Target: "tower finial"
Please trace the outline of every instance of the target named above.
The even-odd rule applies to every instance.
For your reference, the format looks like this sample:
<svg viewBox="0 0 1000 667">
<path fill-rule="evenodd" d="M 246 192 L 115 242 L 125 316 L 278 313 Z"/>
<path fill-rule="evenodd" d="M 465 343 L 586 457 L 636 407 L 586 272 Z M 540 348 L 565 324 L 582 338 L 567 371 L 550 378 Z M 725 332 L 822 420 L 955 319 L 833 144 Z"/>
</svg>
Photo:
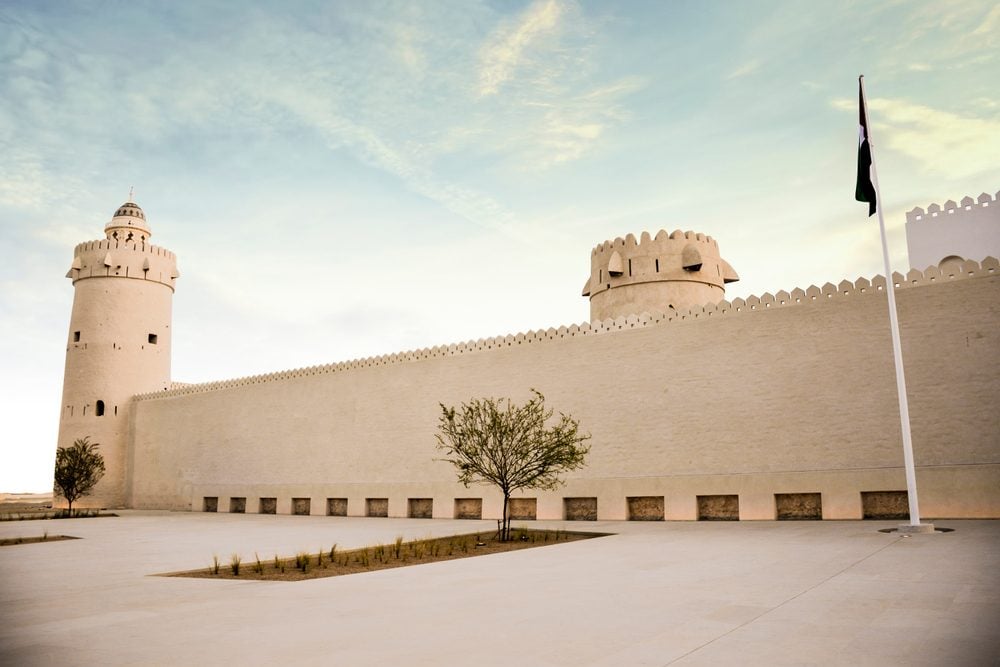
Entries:
<svg viewBox="0 0 1000 667">
<path fill-rule="evenodd" d="M 133 195 L 134 191 L 134 186 L 130 186 L 129 194 L 128 199 L 129 203 L 134 201 Z"/>
</svg>

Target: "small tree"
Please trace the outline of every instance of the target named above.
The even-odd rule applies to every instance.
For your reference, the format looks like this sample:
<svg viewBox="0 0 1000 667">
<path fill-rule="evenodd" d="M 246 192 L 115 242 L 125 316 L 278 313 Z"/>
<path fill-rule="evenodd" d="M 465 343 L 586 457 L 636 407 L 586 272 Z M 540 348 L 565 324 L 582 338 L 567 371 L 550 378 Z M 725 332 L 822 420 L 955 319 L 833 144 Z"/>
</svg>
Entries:
<svg viewBox="0 0 1000 667">
<path fill-rule="evenodd" d="M 558 421 L 552 426 L 545 425 L 553 416 L 553 409 L 546 409 L 543 395 L 532 388 L 533 397 L 523 405 L 516 405 L 509 399 L 473 399 L 456 409 L 441 404 L 442 412 L 438 426 L 437 447 L 447 455 L 443 460 L 451 463 L 458 469 L 458 479 L 466 488 L 475 481 L 496 485 L 503 494 L 503 510 L 500 540 L 510 540 L 510 499 L 512 492 L 522 489 L 552 490 L 564 482 L 559 478 L 562 473 L 582 467 L 590 447 L 582 443 L 590 438 L 590 434 L 580 434 L 578 421 L 560 412 Z"/>
<path fill-rule="evenodd" d="M 65 498 L 68 503 L 69 514 L 72 515 L 72 503 L 82 497 L 89 494 L 105 472 L 105 464 L 102 456 L 97 450 L 100 443 L 89 443 L 89 436 L 76 440 L 72 446 L 57 449 L 54 479 L 54 491 Z"/>
</svg>

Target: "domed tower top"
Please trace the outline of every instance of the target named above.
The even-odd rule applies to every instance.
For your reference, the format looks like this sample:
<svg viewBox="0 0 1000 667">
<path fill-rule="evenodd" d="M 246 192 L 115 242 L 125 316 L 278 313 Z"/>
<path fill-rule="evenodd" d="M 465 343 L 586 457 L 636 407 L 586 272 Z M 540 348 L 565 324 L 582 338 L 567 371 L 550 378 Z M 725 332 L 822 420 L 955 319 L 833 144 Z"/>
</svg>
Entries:
<svg viewBox="0 0 1000 667">
<path fill-rule="evenodd" d="M 130 193 L 129 200 L 122 204 L 115 212 L 111 221 L 106 224 L 105 229 L 106 237 L 110 240 L 144 243 L 151 237 L 151 232 L 142 209 L 133 201 Z"/>
</svg>

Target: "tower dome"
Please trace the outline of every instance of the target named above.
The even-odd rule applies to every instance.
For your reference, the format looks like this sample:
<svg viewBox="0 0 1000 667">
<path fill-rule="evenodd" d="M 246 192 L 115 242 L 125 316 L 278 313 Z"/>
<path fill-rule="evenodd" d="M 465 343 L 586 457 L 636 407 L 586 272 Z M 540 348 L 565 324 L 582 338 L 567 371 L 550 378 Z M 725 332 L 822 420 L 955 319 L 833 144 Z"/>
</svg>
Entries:
<svg viewBox="0 0 1000 667">
<path fill-rule="evenodd" d="M 130 198 L 116 210 L 110 222 L 105 225 L 105 232 L 108 239 L 113 241 L 145 243 L 151 236 L 151 231 L 146 220 L 145 212 Z"/>
</svg>

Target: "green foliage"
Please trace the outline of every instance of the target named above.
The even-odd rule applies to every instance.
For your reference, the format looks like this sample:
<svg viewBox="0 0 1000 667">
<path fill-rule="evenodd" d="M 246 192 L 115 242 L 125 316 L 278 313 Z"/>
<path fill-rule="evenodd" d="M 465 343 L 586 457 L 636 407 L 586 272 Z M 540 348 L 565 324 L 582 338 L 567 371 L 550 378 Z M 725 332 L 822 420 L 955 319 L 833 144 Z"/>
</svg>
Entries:
<svg viewBox="0 0 1000 667">
<path fill-rule="evenodd" d="M 234 576 L 239 576 L 240 571 L 241 559 L 238 554 L 234 553 L 231 557 L 230 564 L 230 570 Z"/>
<path fill-rule="evenodd" d="M 57 452 L 54 476 L 54 492 L 66 499 L 71 515 L 73 502 L 82 497 L 89 494 L 105 472 L 105 465 L 102 455 L 97 451 L 100 443 L 89 443 L 89 436 L 76 440 L 72 446 L 59 448 Z"/>
<path fill-rule="evenodd" d="M 525 489 L 553 490 L 562 484 L 561 474 L 583 466 L 590 447 L 584 443 L 591 435 L 579 432 L 579 422 L 561 412 L 554 424 L 548 425 L 554 414 L 553 409 L 546 409 L 544 396 L 532 388 L 533 397 L 523 405 L 514 404 L 510 399 L 473 399 L 457 408 L 440 405 L 442 412 L 438 425 L 437 446 L 446 455 L 443 460 L 453 464 L 458 471 L 458 480 L 467 487 L 473 483 L 487 483 L 498 487 L 504 496 L 503 518 L 500 533 L 501 541 L 510 540 L 509 498 L 514 491 Z"/>
</svg>

